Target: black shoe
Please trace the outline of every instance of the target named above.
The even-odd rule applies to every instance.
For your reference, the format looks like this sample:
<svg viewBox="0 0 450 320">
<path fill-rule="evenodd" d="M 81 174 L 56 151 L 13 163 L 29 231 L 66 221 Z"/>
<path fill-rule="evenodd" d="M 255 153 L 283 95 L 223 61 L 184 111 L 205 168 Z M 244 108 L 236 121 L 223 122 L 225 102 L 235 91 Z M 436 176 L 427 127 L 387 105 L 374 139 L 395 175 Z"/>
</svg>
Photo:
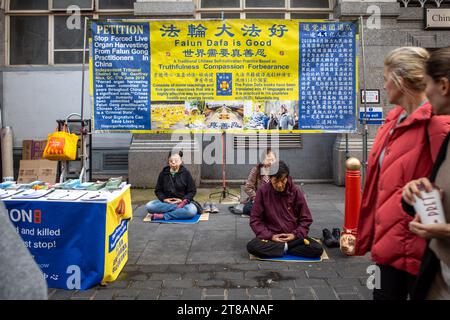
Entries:
<svg viewBox="0 0 450 320">
<path fill-rule="evenodd" d="M 332 235 L 333 237 L 340 246 L 340 236 L 341 232 L 339 228 L 333 228 L 332 231 Z"/>
<path fill-rule="evenodd" d="M 339 246 L 339 242 L 336 242 L 336 240 L 333 236 L 329 229 L 323 229 L 322 231 L 323 235 L 322 242 L 329 248 L 337 247 Z"/>
</svg>

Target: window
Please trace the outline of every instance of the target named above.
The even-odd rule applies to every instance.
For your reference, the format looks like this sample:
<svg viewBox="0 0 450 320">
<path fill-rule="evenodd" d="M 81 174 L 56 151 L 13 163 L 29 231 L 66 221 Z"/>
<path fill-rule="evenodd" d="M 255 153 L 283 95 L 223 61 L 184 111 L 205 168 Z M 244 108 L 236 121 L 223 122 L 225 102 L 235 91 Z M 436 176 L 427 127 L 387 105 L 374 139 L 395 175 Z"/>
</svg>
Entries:
<svg viewBox="0 0 450 320">
<path fill-rule="evenodd" d="M 48 0 L 10 0 L 10 5 L 9 9 L 12 10 L 48 10 Z"/>
<path fill-rule="evenodd" d="M 291 0 L 291 8 L 329 8 L 330 4 L 329 5 L 329 0 Z"/>
<path fill-rule="evenodd" d="M 209 13 L 202 13 L 201 16 L 202 19 L 222 19 L 222 13 L 214 12 L 215 13 L 211 13 L 207 12 Z M 240 13 L 233 13 L 227 12 L 229 13 L 224 13 L 223 18 L 226 19 L 239 19 L 240 17 Z"/>
<path fill-rule="evenodd" d="M 331 0 L 196 0 L 198 7 L 197 16 L 203 19 L 219 19 L 222 17 L 220 12 L 224 11 L 224 18 L 238 18 L 242 17 L 248 19 L 284 19 L 289 16 L 293 19 L 328 19 L 332 11 L 331 4 Z"/>
<path fill-rule="evenodd" d="M 83 59 L 84 29 L 85 17 L 105 19 L 110 18 L 133 18 L 133 5 L 136 0 L 9 0 L 6 12 L 6 17 L 5 21 L 8 25 L 9 35 L 7 44 L 5 48 L 8 52 L 8 65 L 48 65 L 71 64 L 81 64 Z M 67 14 L 66 10 L 71 5 L 78 5 L 82 10 L 82 14 L 79 20 L 72 15 Z M 89 54 L 85 54 L 85 62 L 88 62 Z M 98 5 L 103 11 L 95 10 Z M 80 25 L 75 24 L 79 21 Z"/>
<path fill-rule="evenodd" d="M 240 0 L 201 0 L 201 7 L 204 8 L 240 8 Z"/>
<path fill-rule="evenodd" d="M 246 18 L 249 19 L 283 19 L 285 18 L 285 14 L 283 13 L 246 13 Z"/>
<path fill-rule="evenodd" d="M 53 0 L 52 3 L 52 9 L 57 10 L 62 10 L 66 11 L 68 7 L 73 5 L 77 6 L 82 10 L 93 10 L 93 0 Z"/>
<path fill-rule="evenodd" d="M 301 13 L 291 13 L 291 19 L 329 19 L 329 13 L 319 14 Z"/>
<path fill-rule="evenodd" d="M 126 19 L 130 19 L 137 18 L 133 15 L 113 15 L 107 14 L 109 15 L 99 15 L 98 18 L 104 20 L 115 20 Z M 136 17 L 140 19 L 141 19 L 140 15 L 139 17 Z"/>
<path fill-rule="evenodd" d="M 71 27 L 69 17 L 71 16 L 63 15 L 54 16 L 54 64 L 77 64 L 82 63 L 83 50 L 84 38 L 83 40 L 85 17 L 81 16 L 81 25 L 79 29 Z M 88 53 L 86 56 L 86 62 L 88 58 Z"/>
<path fill-rule="evenodd" d="M 176 17 L 163 16 L 153 17 L 137 17 L 133 16 L 134 3 L 138 0 L 8 0 L 6 4 L 6 19 L 9 35 L 6 47 L 9 65 L 35 65 L 81 64 L 83 52 L 84 16 L 103 19 L 134 18 L 169 19 Z M 198 8 L 195 17 L 205 19 L 221 19 L 223 14 L 223 19 L 238 19 L 242 17 L 248 19 L 284 19 L 288 17 L 295 19 L 327 19 L 332 11 L 329 7 L 331 1 L 327 0 L 194 0 Z M 68 14 L 65 12 L 70 5 L 78 5 L 82 10 L 81 26 L 76 30 L 67 25 Z M 444 5 L 449 0 L 445 0 Z M 410 0 L 414 2 L 418 0 Z"/>
<path fill-rule="evenodd" d="M 130 10 L 134 9 L 134 4 L 135 0 L 98 0 L 99 4 L 99 9 L 102 10 L 117 10 L 130 9 Z"/>
<path fill-rule="evenodd" d="M 10 16 L 10 64 L 16 65 L 25 64 L 48 64 L 48 16 Z"/>
<path fill-rule="evenodd" d="M 256 7 L 267 7 L 272 8 L 285 7 L 285 0 L 245 0 L 245 5 L 247 8 Z"/>
</svg>

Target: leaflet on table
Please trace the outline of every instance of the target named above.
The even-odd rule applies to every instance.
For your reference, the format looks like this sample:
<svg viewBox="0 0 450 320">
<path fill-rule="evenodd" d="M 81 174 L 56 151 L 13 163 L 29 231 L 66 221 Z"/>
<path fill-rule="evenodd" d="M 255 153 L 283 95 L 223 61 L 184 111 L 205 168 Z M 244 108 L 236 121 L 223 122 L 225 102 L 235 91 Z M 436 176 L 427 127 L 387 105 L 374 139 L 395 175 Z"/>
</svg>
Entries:
<svg viewBox="0 0 450 320">
<path fill-rule="evenodd" d="M 0 199 L 3 199 L 8 198 L 19 193 L 23 192 L 23 190 L 7 189 L 0 189 Z"/>
<path fill-rule="evenodd" d="M 7 182 L 0 183 L 0 189 L 8 189 L 17 184 L 13 181 L 5 181 Z"/>
<path fill-rule="evenodd" d="M 86 192 L 88 193 L 79 200 L 82 201 L 108 201 L 112 199 L 111 193 L 99 192 Z"/>
<path fill-rule="evenodd" d="M 92 186 L 93 185 L 95 184 L 92 182 L 83 182 L 85 183 L 80 183 L 80 184 L 73 187 L 74 190 L 85 190 Z"/>
<path fill-rule="evenodd" d="M 54 191 L 54 189 L 47 190 L 43 189 L 39 190 L 27 190 L 17 195 L 12 196 L 11 199 L 37 199 L 43 197 L 48 194 Z"/>
<path fill-rule="evenodd" d="M 120 184 L 120 189 L 112 190 L 106 190 L 104 189 L 100 191 L 88 191 L 88 193 L 79 200 L 82 201 L 110 201 L 116 198 L 119 194 L 123 192 L 128 183 L 124 182 Z"/>
<path fill-rule="evenodd" d="M 45 199 L 50 200 L 56 200 L 73 201 L 78 199 L 87 194 L 87 191 L 75 190 L 57 190 L 51 194 Z"/>
<path fill-rule="evenodd" d="M 106 185 L 105 188 L 105 190 L 111 191 L 111 192 L 115 191 L 119 191 L 123 189 L 127 184 L 127 182 L 121 182 L 120 184 L 112 185 L 108 185 L 110 186 Z"/>
<path fill-rule="evenodd" d="M 31 189 L 38 186 L 45 186 L 45 183 L 39 180 L 37 180 L 27 184 L 18 184 L 18 189 Z"/>
</svg>

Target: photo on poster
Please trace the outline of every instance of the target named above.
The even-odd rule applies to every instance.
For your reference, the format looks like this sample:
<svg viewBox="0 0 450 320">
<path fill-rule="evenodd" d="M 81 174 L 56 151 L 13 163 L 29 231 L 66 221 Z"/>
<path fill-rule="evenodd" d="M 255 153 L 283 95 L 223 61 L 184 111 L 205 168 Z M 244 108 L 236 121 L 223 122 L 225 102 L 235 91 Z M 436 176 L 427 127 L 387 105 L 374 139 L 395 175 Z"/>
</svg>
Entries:
<svg viewBox="0 0 450 320">
<path fill-rule="evenodd" d="M 276 100 L 272 101 L 266 101 L 264 105 L 264 112 L 268 117 L 266 128 L 268 130 L 298 130 L 298 101 Z"/>
<path fill-rule="evenodd" d="M 252 101 L 207 101 L 204 110 L 206 129 L 217 129 L 221 130 L 234 129 L 243 129 L 244 123 L 243 119 L 245 106 L 251 106 Z"/>
<path fill-rule="evenodd" d="M 249 130 L 266 130 L 269 118 L 268 116 L 264 111 L 264 102 L 258 102 L 254 101 L 251 105 L 247 105 L 244 109 L 244 129 Z"/>
<path fill-rule="evenodd" d="M 180 102 L 175 102 L 171 103 L 167 102 L 152 102 L 151 109 L 151 130 L 179 130 L 186 129 L 186 123 L 187 115 L 185 109 L 185 105 L 184 101 Z"/>
<path fill-rule="evenodd" d="M 185 109 L 186 117 L 185 124 L 187 129 L 194 130 L 201 130 L 206 129 L 204 110 L 205 112 L 205 101 L 195 100 L 190 101 L 185 101 Z"/>
</svg>

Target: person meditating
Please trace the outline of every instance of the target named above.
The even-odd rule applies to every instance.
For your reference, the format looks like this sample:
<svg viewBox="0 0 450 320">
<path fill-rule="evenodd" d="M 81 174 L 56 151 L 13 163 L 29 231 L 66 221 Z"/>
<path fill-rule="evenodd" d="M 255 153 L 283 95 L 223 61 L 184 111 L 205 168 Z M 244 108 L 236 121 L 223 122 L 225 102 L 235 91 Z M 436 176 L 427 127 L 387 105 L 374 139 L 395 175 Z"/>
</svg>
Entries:
<svg viewBox="0 0 450 320">
<path fill-rule="evenodd" d="M 168 164 L 159 175 L 155 191 L 158 200 L 149 201 L 146 205 L 147 212 L 149 212 L 143 221 L 185 219 L 189 219 L 195 216 L 198 211 L 197 206 L 193 203 L 193 199 L 196 193 L 196 188 L 195 183 L 189 171 L 183 166 L 182 158 L 183 154 L 181 150 L 179 153 L 170 153 L 168 159 Z"/>
<path fill-rule="evenodd" d="M 247 199 L 242 203 L 244 204 L 243 211 L 243 215 L 250 216 L 251 211 L 256 194 L 258 188 L 270 181 L 270 177 L 266 174 L 271 166 L 277 159 L 275 152 L 271 148 L 267 148 L 263 154 L 263 161 L 251 169 L 249 176 L 245 184 L 244 189 L 245 193 L 248 195 Z"/>
<path fill-rule="evenodd" d="M 250 226 L 257 236 L 247 244 L 247 249 L 249 253 L 260 258 L 273 257 L 281 257 L 286 254 L 310 258 L 317 258 L 321 256 L 323 252 L 321 244 L 308 236 L 309 227 L 312 223 L 311 213 L 310 212 L 302 192 L 294 183 L 292 179 L 289 175 L 289 167 L 282 161 L 271 165 L 270 182 L 258 189 L 251 212 L 250 221 Z M 273 170 L 277 170 L 275 174 Z"/>
</svg>

